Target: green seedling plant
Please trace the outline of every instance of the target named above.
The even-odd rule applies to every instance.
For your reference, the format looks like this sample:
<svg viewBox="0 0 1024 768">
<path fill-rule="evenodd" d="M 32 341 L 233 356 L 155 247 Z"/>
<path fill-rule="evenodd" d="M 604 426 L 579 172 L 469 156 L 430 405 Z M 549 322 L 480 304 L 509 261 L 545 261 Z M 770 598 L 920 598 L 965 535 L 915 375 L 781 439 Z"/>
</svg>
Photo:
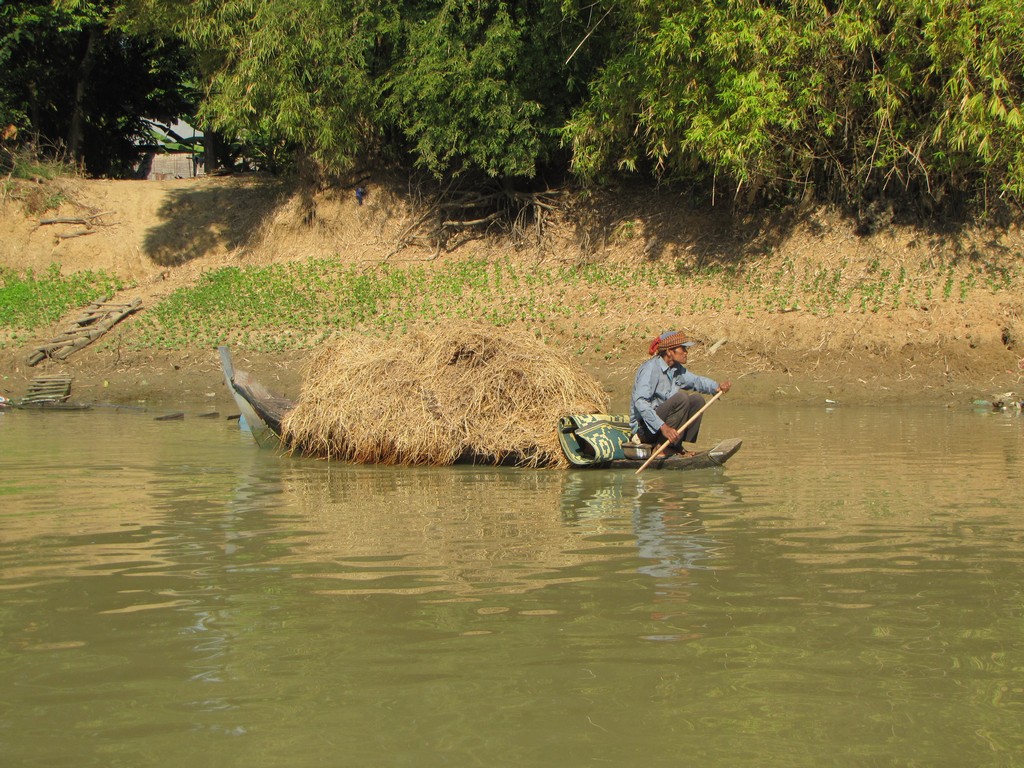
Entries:
<svg viewBox="0 0 1024 768">
<path fill-rule="evenodd" d="M 592 349 L 605 342 L 610 330 L 594 336 L 586 329 L 614 327 L 625 318 L 664 308 L 654 297 L 665 295 L 687 297 L 677 307 L 692 316 L 725 311 L 752 320 L 760 313 L 799 309 L 829 316 L 838 311 L 876 312 L 919 305 L 918 290 L 930 301 L 934 283 L 923 279 L 917 284 L 902 266 L 896 273 L 874 262 L 865 277 L 848 277 L 847 266 L 803 268 L 790 259 L 776 265 L 743 269 L 730 265 L 645 264 L 641 269 L 629 264 L 576 264 L 553 267 L 514 265 L 476 260 L 397 267 L 392 265 L 352 266 L 325 259 L 257 267 L 228 267 L 209 272 L 193 286 L 180 289 L 136 320 L 128 343 L 140 348 L 208 347 L 225 342 L 245 348 L 267 351 L 306 349 L 323 343 L 340 330 L 387 337 L 414 324 L 439 324 L 454 320 L 476 320 L 500 327 L 518 325 L 566 340 L 574 351 Z M 962 298 L 981 280 L 993 291 L 1011 284 L 1013 277 L 980 272 L 959 283 Z M 942 293 L 951 300 L 958 276 L 949 270 Z"/>
<path fill-rule="evenodd" d="M 108 297 L 123 289 L 124 285 L 119 279 L 102 271 L 85 271 L 63 276 L 59 265 L 52 265 L 43 273 L 38 275 L 30 269 L 21 274 L 9 269 L 0 268 L 0 328 L 17 329 L 30 332 L 53 325 L 74 308 L 85 305 L 104 296 Z"/>
</svg>

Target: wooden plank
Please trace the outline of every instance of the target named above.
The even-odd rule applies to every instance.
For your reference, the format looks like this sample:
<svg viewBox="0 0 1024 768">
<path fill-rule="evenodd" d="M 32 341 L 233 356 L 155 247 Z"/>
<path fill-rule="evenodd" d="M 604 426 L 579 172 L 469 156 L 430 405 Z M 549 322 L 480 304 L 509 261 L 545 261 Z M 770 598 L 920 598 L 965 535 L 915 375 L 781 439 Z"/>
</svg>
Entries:
<svg viewBox="0 0 1024 768">
<path fill-rule="evenodd" d="M 142 307 L 141 297 L 128 302 L 106 302 L 105 297 L 103 301 L 90 304 L 87 310 L 74 319 L 69 327 L 48 342 L 38 346 L 27 359 L 27 364 L 32 367 L 47 357 L 59 360 L 63 360 L 76 351 L 85 347 L 106 333 L 119 322 Z"/>
<path fill-rule="evenodd" d="M 44 388 L 33 388 L 28 391 L 27 395 L 32 396 L 55 395 L 59 395 L 67 392 L 70 386 L 66 385 L 64 386 L 55 386 Z"/>
<path fill-rule="evenodd" d="M 40 380 L 34 379 L 29 382 L 29 391 L 57 389 L 66 389 L 70 387 L 71 381 L 70 377 L 65 377 Z"/>
<path fill-rule="evenodd" d="M 154 420 L 159 421 L 167 421 L 184 420 L 184 412 L 176 412 L 156 417 L 155 416 Z"/>
<path fill-rule="evenodd" d="M 70 395 L 71 385 L 71 378 L 66 375 L 35 376 L 29 383 L 26 395 L 18 400 L 18 404 L 30 405 L 52 403 L 62 403 L 67 400 Z"/>
</svg>

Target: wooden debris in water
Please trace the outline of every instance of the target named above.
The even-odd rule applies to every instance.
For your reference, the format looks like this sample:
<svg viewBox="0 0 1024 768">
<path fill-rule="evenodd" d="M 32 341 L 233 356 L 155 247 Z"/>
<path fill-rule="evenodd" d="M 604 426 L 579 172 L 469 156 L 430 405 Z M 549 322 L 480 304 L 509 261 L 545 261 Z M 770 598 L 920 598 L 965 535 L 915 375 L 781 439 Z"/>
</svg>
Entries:
<svg viewBox="0 0 1024 768">
<path fill-rule="evenodd" d="M 567 355 L 523 332 L 469 323 L 453 323 L 441 328 L 413 328 L 409 333 L 384 340 L 350 334 L 322 348 L 306 368 L 300 401 L 282 423 L 285 443 L 295 450 L 323 457 L 364 463 L 448 465 L 462 459 L 491 464 L 506 463 L 535 467 L 568 466 L 557 441 L 557 419 L 566 414 L 604 411 L 608 401 L 600 385 Z"/>
</svg>

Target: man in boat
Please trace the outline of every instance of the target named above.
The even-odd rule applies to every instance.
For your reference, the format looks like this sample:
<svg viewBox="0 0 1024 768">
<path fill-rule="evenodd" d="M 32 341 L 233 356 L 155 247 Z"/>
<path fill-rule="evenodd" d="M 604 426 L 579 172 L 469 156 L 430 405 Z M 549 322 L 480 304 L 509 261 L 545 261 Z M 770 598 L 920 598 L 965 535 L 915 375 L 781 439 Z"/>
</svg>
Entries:
<svg viewBox="0 0 1024 768">
<path fill-rule="evenodd" d="M 708 395 L 728 392 L 732 385 L 730 381 L 717 382 L 709 378 L 694 374 L 686 368 L 689 347 L 695 344 L 681 331 L 667 331 L 652 341 L 649 348 L 650 359 L 641 365 L 636 374 L 632 391 L 630 415 L 633 432 L 644 443 L 657 446 L 667 440 L 675 451 L 685 456 L 694 454 L 683 449 L 683 442 L 696 443 L 702 418 L 697 416 L 681 433 L 678 429 L 703 407 L 705 400 L 701 393 Z"/>
</svg>

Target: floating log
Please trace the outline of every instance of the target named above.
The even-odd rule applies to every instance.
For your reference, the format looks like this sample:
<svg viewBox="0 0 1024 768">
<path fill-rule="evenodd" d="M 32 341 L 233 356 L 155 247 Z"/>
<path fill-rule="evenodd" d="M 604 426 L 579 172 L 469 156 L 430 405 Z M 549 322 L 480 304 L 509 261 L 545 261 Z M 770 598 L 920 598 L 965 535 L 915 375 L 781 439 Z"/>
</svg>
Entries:
<svg viewBox="0 0 1024 768">
<path fill-rule="evenodd" d="M 53 401 L 42 401 L 36 402 L 19 402 L 14 406 L 19 409 L 38 410 L 65 411 L 78 411 L 91 410 L 92 406 L 88 404 Z"/>
</svg>

